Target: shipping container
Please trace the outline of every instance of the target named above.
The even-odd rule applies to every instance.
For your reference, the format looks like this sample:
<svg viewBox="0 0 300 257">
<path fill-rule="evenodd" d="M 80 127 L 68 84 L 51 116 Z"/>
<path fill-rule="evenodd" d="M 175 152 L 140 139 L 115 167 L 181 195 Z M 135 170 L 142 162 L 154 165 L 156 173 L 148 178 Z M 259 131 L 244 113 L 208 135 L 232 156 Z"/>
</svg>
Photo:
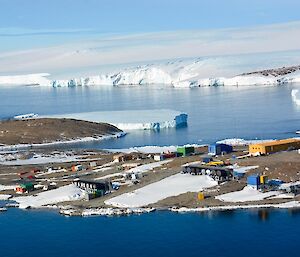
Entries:
<svg viewBox="0 0 300 257">
<path fill-rule="evenodd" d="M 266 184 L 267 182 L 268 177 L 265 175 L 261 175 L 260 178 L 260 184 Z"/>
<path fill-rule="evenodd" d="M 233 175 L 235 179 L 240 179 L 244 177 L 245 175 L 245 173 L 237 172 L 239 171 L 235 171 L 234 170 Z"/>
<path fill-rule="evenodd" d="M 252 187 L 256 189 L 258 189 L 260 185 L 260 176 L 256 175 L 251 175 L 247 177 L 247 185 Z"/>
<path fill-rule="evenodd" d="M 200 200 L 200 201 L 205 199 L 204 193 L 203 192 L 199 192 L 197 195 L 198 200 Z"/>
</svg>

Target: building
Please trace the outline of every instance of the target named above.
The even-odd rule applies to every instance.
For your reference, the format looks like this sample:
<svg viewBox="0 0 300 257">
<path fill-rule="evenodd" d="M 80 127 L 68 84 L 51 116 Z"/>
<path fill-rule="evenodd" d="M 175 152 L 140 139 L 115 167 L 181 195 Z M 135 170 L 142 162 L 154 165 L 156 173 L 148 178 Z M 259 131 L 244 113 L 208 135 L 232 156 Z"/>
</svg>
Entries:
<svg viewBox="0 0 300 257">
<path fill-rule="evenodd" d="M 81 171 L 83 170 L 83 166 L 80 164 L 76 165 L 73 165 L 71 168 L 72 172 L 76 172 Z"/>
<path fill-rule="evenodd" d="M 113 156 L 113 161 L 116 162 L 121 162 L 128 161 L 133 159 L 133 155 L 129 154 L 118 154 Z"/>
<path fill-rule="evenodd" d="M 175 158 L 177 157 L 177 153 L 165 153 L 158 155 L 154 155 L 154 157 L 153 157 L 155 161 L 161 161 L 171 158 Z"/>
<path fill-rule="evenodd" d="M 195 148 L 193 147 L 183 146 L 185 147 L 178 147 L 177 150 L 178 155 L 183 156 L 188 156 L 194 153 L 195 152 Z"/>
<path fill-rule="evenodd" d="M 24 194 L 22 193 L 27 193 L 34 190 L 34 184 L 30 182 L 26 183 L 23 183 L 19 184 L 16 188 L 16 192 L 19 193 Z"/>
<path fill-rule="evenodd" d="M 182 173 L 188 173 L 194 175 L 208 175 L 214 179 L 215 180 L 221 182 L 230 180 L 233 176 L 233 169 L 229 168 L 203 165 L 191 164 L 192 165 L 187 165 L 182 167 Z"/>
<path fill-rule="evenodd" d="M 88 196 L 88 200 L 98 197 L 102 196 L 110 192 L 112 188 L 111 182 L 105 181 L 101 181 L 83 180 L 77 180 L 72 183 L 81 189 L 87 192 Z"/>
<path fill-rule="evenodd" d="M 225 154 L 233 152 L 233 147 L 230 145 L 225 144 L 221 144 L 215 143 L 217 144 L 213 144 L 209 145 L 208 151 L 210 155 L 218 155 Z"/>
<path fill-rule="evenodd" d="M 91 162 L 90 161 L 89 165 L 92 169 L 93 168 L 97 166 L 97 162 L 95 161 Z"/>
<path fill-rule="evenodd" d="M 268 142 L 256 144 L 253 144 L 249 145 L 249 153 L 252 154 L 259 154 L 264 155 L 278 152 L 283 151 L 300 149 L 300 140 L 298 139 L 285 139 L 283 140 L 276 140 Z"/>
</svg>

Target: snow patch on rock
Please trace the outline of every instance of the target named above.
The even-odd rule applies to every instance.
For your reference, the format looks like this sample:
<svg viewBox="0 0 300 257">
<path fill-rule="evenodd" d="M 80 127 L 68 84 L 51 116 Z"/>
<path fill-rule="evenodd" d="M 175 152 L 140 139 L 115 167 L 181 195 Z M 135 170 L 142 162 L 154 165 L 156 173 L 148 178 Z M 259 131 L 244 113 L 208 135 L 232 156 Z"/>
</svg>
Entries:
<svg viewBox="0 0 300 257">
<path fill-rule="evenodd" d="M 126 193 L 115 197 L 105 201 L 105 204 L 110 205 L 117 207 L 141 207 L 149 205 L 157 202 L 171 196 L 177 196 L 184 193 L 191 192 L 196 192 L 201 191 L 206 188 L 212 187 L 217 185 L 218 183 L 208 176 L 193 176 L 189 174 L 177 174 L 172 176 L 171 176 L 157 182 L 153 183 L 129 193 Z"/>
<path fill-rule="evenodd" d="M 81 200 L 85 198 L 85 191 L 84 191 L 72 184 L 65 186 L 52 190 L 40 193 L 35 196 L 31 195 L 32 196 L 27 196 L 15 197 L 11 200 L 17 201 L 15 202 L 19 203 L 19 208 L 40 208 L 44 206 L 56 204 L 60 202 L 70 201 Z"/>
</svg>

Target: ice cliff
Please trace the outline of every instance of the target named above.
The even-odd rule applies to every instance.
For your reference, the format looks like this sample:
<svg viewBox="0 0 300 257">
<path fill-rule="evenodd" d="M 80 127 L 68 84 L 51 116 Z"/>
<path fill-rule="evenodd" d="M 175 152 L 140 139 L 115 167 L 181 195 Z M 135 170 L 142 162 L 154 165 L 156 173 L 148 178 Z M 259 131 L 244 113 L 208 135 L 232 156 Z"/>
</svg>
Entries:
<svg viewBox="0 0 300 257">
<path fill-rule="evenodd" d="M 191 87 L 214 86 L 243 86 L 248 85 L 252 86 L 261 85 L 281 85 L 294 82 L 300 82 L 300 66 L 293 66 L 262 70 L 235 75 L 232 71 L 228 71 L 224 63 L 218 63 L 218 60 L 214 60 L 202 58 L 196 58 L 198 59 L 178 60 L 165 62 L 161 62 L 128 68 L 106 74 L 101 74 L 93 76 L 56 80 L 51 80 L 46 77 L 50 74 L 43 73 L 41 74 L 34 74 L 15 76 L 0 76 L 0 84 L 7 84 L 12 85 L 17 84 L 50 86 L 55 87 L 93 86 L 98 85 L 118 86 L 127 85 L 145 85 L 158 84 L 167 85 L 175 87 Z M 214 76 L 206 76 L 209 74 Z"/>
</svg>

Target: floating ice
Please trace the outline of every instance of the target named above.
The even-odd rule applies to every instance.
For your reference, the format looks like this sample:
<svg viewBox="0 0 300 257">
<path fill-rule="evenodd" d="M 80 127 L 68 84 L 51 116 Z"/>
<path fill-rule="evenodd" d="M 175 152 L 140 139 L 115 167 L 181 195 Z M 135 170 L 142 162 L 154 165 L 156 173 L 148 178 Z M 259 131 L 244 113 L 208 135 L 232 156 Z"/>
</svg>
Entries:
<svg viewBox="0 0 300 257">
<path fill-rule="evenodd" d="M 117 111 L 95 112 L 76 113 L 52 115 L 40 116 L 46 118 L 68 118 L 73 119 L 84 120 L 92 122 L 103 122 L 111 124 L 117 127 L 122 130 L 147 129 L 152 129 L 157 130 L 167 128 L 174 128 L 186 125 L 188 116 L 186 113 L 165 109 L 156 109 L 154 110 L 139 110 Z"/>
<path fill-rule="evenodd" d="M 291 93 L 292 99 L 295 104 L 300 105 L 300 103 L 299 90 L 297 89 L 293 89 Z"/>
</svg>

